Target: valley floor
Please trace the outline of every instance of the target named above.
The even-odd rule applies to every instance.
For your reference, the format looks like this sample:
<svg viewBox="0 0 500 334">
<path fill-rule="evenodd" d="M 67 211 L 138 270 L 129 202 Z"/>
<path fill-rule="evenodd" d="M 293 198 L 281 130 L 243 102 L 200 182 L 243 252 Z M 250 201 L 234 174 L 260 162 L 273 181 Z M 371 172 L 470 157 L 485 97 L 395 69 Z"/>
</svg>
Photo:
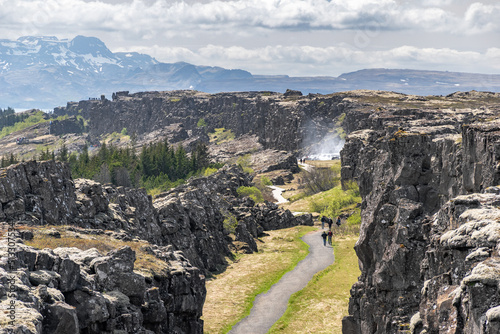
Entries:
<svg viewBox="0 0 500 334">
<path fill-rule="evenodd" d="M 284 230 L 268 232 L 269 236 L 263 238 L 259 253 L 242 256 L 228 267 L 226 271 L 207 282 L 207 297 L 204 308 L 204 321 L 205 333 L 227 333 L 231 326 L 247 315 L 257 294 L 267 291 L 276 280 L 294 265 L 298 257 L 303 258 L 306 253 L 298 236 L 312 228 L 298 227 Z M 288 307 L 284 314 L 268 332 L 272 333 L 337 333 L 341 333 L 341 318 L 347 314 L 349 291 L 352 284 L 356 282 L 359 272 L 356 255 L 353 248 L 357 237 L 335 237 L 333 244 L 336 262 L 314 275 L 305 288 L 294 294 L 288 302 Z M 321 239 L 316 241 L 323 247 Z"/>
<path fill-rule="evenodd" d="M 302 290 L 308 283 L 316 273 L 323 270 L 333 263 L 334 259 L 331 245 L 324 246 L 321 235 L 322 231 L 318 230 L 307 234 L 300 239 L 308 245 L 309 254 L 301 261 L 297 265 L 292 271 L 288 272 L 275 284 L 265 293 L 259 295 L 255 300 L 250 314 L 236 325 L 232 329 L 229 333 L 233 334 L 266 333 L 277 320 L 283 315 L 287 308 L 288 301 L 292 294 Z"/>
</svg>

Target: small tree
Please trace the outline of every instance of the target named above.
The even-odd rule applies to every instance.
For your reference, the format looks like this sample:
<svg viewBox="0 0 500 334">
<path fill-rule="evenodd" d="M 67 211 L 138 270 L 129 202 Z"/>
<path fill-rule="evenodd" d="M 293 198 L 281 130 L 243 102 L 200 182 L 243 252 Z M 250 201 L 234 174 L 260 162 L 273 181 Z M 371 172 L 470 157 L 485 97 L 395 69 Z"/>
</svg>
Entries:
<svg viewBox="0 0 500 334">
<path fill-rule="evenodd" d="M 63 162 L 67 162 L 68 160 L 68 150 L 65 144 L 63 144 L 59 152 L 58 156 L 58 160 Z"/>
<path fill-rule="evenodd" d="M 203 119 L 205 118 L 200 118 L 197 123 L 197 127 L 205 127 L 207 124 L 205 120 Z"/>
<path fill-rule="evenodd" d="M 12 153 L 11 152 L 9 159 L 9 165 L 15 164 L 18 163 L 18 160 L 16 156 Z"/>
<path fill-rule="evenodd" d="M 46 149 L 41 151 L 39 156 L 39 160 L 43 161 L 46 160 L 50 160 L 52 159 L 52 155 L 48 147 Z"/>
</svg>

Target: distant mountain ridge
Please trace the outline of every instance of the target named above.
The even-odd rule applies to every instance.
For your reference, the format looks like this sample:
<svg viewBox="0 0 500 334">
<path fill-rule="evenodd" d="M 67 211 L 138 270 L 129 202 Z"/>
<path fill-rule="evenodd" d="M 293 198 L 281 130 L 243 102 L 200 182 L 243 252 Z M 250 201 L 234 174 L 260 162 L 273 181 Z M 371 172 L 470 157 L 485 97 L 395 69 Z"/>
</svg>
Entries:
<svg viewBox="0 0 500 334">
<path fill-rule="evenodd" d="M 421 95 L 438 95 L 467 90 L 500 91 L 500 75 L 492 75 L 429 71 L 377 69 L 372 69 L 343 74 L 338 77 L 291 77 L 284 75 L 269 76 L 255 75 L 243 70 L 206 66 L 198 66 L 183 62 L 171 63 L 161 63 L 149 55 L 132 52 L 111 52 L 102 41 L 94 37 L 77 36 L 71 40 L 48 36 L 41 37 L 25 36 L 13 41 L 4 39 L 0 41 L 0 107 L 29 108 L 39 108 L 48 109 L 74 101 L 105 95 L 109 96 L 114 92 L 124 90 L 132 92 L 158 90 L 194 89 L 211 93 L 227 91 L 261 91 L 265 90 L 283 92 L 287 89 L 299 90 L 305 93 L 319 93 L 326 94 L 346 90 L 365 89 L 388 90 Z"/>
</svg>

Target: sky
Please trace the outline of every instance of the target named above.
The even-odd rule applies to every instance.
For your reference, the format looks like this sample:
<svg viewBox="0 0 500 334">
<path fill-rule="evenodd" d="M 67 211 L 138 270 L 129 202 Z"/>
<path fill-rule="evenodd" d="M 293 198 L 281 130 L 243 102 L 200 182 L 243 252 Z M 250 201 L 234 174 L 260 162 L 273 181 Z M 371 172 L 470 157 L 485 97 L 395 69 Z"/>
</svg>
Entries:
<svg viewBox="0 0 500 334">
<path fill-rule="evenodd" d="M 0 39 L 16 39 L 22 36 L 53 36 L 71 39 L 78 35 L 91 36 L 101 39 L 112 52 L 134 51 L 148 54 L 163 62 L 185 61 L 193 64 L 243 69 L 253 74 L 303 76 L 332 76 L 367 68 L 395 68 L 500 74 L 500 2 L 487 0 L 479 2 L 456 0 L 425 0 L 419 1 L 385 0 L 134 0 L 119 1 L 115 0 L 0 0 Z"/>
</svg>

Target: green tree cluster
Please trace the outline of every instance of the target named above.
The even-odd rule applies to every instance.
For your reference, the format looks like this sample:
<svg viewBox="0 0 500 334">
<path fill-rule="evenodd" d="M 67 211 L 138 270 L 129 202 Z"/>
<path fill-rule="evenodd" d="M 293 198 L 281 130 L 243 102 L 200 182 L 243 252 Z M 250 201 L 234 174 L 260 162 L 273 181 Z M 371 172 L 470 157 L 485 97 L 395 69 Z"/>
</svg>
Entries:
<svg viewBox="0 0 500 334">
<path fill-rule="evenodd" d="M 201 171 L 209 165 L 207 145 L 199 144 L 189 157 L 182 145 L 175 148 L 165 142 L 158 142 L 143 147 L 140 154 L 136 155 L 133 149 L 129 147 L 123 148 L 118 148 L 111 145 L 102 144 L 95 155 L 90 155 L 86 145 L 78 157 L 74 154 L 69 155 L 69 162 L 72 169 L 73 177 L 90 178 L 102 183 L 110 183 L 121 186 L 136 187 L 142 186 L 149 190 L 156 188 L 167 189 L 180 183 L 185 179 Z M 58 158 L 61 160 L 63 154 L 61 150 Z"/>
<path fill-rule="evenodd" d="M 9 107 L 6 109 L 1 109 L 0 107 L 0 130 L 8 126 L 12 126 L 18 122 L 22 122 L 30 116 L 29 114 L 25 113 L 21 113 L 15 114 L 15 112 L 13 108 Z"/>
<path fill-rule="evenodd" d="M 34 113 L 27 113 L 9 114 L 0 118 L 0 138 L 2 138 L 13 132 L 22 130 L 30 126 L 40 123 L 47 122 L 45 118 L 45 113 L 42 111 L 38 111 Z"/>
<path fill-rule="evenodd" d="M 165 141 L 151 144 L 143 147 L 141 152 L 138 156 L 131 147 L 120 148 L 103 143 L 94 154 L 90 154 L 88 145 L 84 146 L 80 154 L 70 153 L 64 143 L 57 153 L 48 149 L 42 150 L 36 158 L 40 160 L 55 160 L 68 162 L 71 168 L 73 178 L 83 178 L 92 179 L 102 183 L 111 183 L 118 186 L 135 187 L 143 187 L 148 190 L 157 189 L 161 191 L 179 185 L 186 179 L 197 174 L 209 174 L 222 166 L 218 164 L 210 164 L 209 160 L 208 147 L 203 143 L 199 143 L 189 156 L 181 145 L 175 148 Z M 1 158 L 0 166 L 5 167 L 18 162 L 17 157 L 12 154 Z"/>
<path fill-rule="evenodd" d="M 0 117 L 11 115 L 15 114 L 15 110 L 13 108 L 9 107 L 5 109 L 1 109 L 0 107 Z"/>
<path fill-rule="evenodd" d="M 0 167 L 2 168 L 7 167 L 10 165 L 18 163 L 19 161 L 16 155 L 12 153 L 7 157 L 2 156 L 2 157 L 0 160 Z"/>
</svg>

